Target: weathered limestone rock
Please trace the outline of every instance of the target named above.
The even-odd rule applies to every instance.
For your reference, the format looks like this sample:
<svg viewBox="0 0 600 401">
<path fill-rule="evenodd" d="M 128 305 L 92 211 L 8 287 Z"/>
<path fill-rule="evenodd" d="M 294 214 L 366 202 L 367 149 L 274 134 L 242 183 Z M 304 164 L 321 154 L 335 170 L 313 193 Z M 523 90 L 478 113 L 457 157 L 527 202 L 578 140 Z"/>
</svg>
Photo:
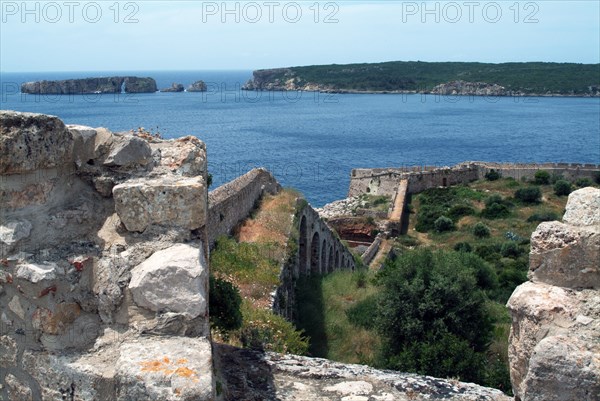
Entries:
<svg viewBox="0 0 600 401">
<path fill-rule="evenodd" d="M 565 213 L 563 217 L 563 222 L 569 224 L 580 226 L 596 226 L 600 225 L 600 190 L 590 187 L 586 187 L 573 192 L 569 196 Z"/>
<path fill-rule="evenodd" d="M 37 283 L 44 280 L 52 280 L 56 279 L 58 266 L 55 263 L 49 262 L 41 264 L 23 264 L 18 266 L 16 273 L 16 277 L 22 279 L 26 280 L 33 283 Z"/>
<path fill-rule="evenodd" d="M 530 280 L 570 288 L 600 288 L 600 226 L 592 226 L 580 227 L 558 222 L 545 222 L 540 224 L 531 237 L 530 269 L 529 276 Z"/>
<path fill-rule="evenodd" d="M 120 349 L 120 357 L 117 363 L 116 372 L 119 384 L 118 401 L 141 400 L 166 400 L 173 401 L 184 400 L 188 401 L 195 400 L 201 401 L 212 399 L 212 363 L 210 342 L 204 338 L 171 337 L 173 338 L 143 338 L 123 344 Z"/>
<path fill-rule="evenodd" d="M 168 169 L 175 174 L 185 176 L 195 176 L 200 175 L 204 176 L 206 173 L 206 153 L 205 144 L 195 137 L 190 136 L 186 136 L 173 141 L 155 145 L 161 152 L 161 159 L 160 164 Z"/>
<path fill-rule="evenodd" d="M 0 226 L 0 254 L 5 255 L 12 251 L 17 245 L 19 241 L 29 237 L 33 225 L 27 220 L 21 219 L 20 220 L 6 221 Z"/>
<path fill-rule="evenodd" d="M 168 311 L 182 314 L 188 318 L 193 319 L 207 313 L 206 285 L 208 274 L 207 265 L 202 252 L 197 248 L 184 244 L 179 244 L 155 253 L 145 261 L 132 270 L 132 276 L 129 286 L 136 304 L 142 307 L 155 311 Z"/>
<path fill-rule="evenodd" d="M 11 366 L 16 364 L 17 350 L 17 345 L 16 341 L 12 338 L 8 336 L 0 336 L 0 368 L 6 369 Z"/>
<path fill-rule="evenodd" d="M 507 304 L 512 317 L 509 350 L 511 380 L 516 400 L 529 401 L 564 401 L 597 400 L 600 394 L 600 294 L 599 253 L 600 249 L 599 230 L 596 220 L 600 212 L 600 190 L 587 188 L 574 192 L 569 198 L 564 223 L 554 222 L 541 223 L 532 235 L 531 245 L 529 282 L 520 285 L 513 293 Z"/>
<path fill-rule="evenodd" d="M 33 401 L 33 395 L 31 390 L 28 386 L 24 384 L 13 375 L 12 374 L 8 374 L 5 379 L 8 390 L 9 401 Z"/>
<path fill-rule="evenodd" d="M 22 113 L 11 111 L 0 111 L 0 153 L 2 157 L 0 161 L 0 174 L 10 174 L 30 172 L 40 169 L 54 168 L 68 164 L 71 160 L 70 156 L 73 148 L 73 138 L 61 120 L 54 116 L 31 113 Z"/>
<path fill-rule="evenodd" d="M 151 160 L 152 152 L 149 143 L 143 139 L 130 135 L 126 135 L 122 136 L 115 136 L 114 141 L 111 147 L 110 152 L 104 162 L 104 166 L 115 166 L 128 168 L 131 167 L 145 165 Z"/>
<path fill-rule="evenodd" d="M 184 87 L 182 84 L 176 83 L 172 83 L 171 87 L 161 89 L 160 92 L 182 92 L 184 91 Z"/>
<path fill-rule="evenodd" d="M 147 180 L 132 180 L 118 185 L 113 188 L 116 212 L 128 231 L 143 232 L 150 224 L 158 224 L 168 226 L 174 226 L 192 230 L 204 225 L 206 217 L 207 193 L 205 183 L 202 177 L 180 179 L 170 178 Z"/>
</svg>

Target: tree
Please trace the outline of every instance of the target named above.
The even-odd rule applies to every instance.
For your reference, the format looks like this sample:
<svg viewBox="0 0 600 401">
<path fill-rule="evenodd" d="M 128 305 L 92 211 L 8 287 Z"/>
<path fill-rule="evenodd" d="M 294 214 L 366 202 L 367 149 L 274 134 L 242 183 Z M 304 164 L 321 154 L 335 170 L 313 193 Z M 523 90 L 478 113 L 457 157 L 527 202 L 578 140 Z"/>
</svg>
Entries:
<svg viewBox="0 0 600 401">
<path fill-rule="evenodd" d="M 437 232 L 441 232 L 450 231 L 454 230 L 454 225 L 453 221 L 449 218 L 444 216 L 440 216 L 439 218 L 435 220 L 434 225 L 435 228 Z"/>
<path fill-rule="evenodd" d="M 490 266 L 474 254 L 445 251 L 433 251 L 426 249 L 419 249 L 402 254 L 393 262 L 389 262 L 379 274 L 377 279 L 382 287 L 378 302 L 375 326 L 382 336 L 385 344 L 383 358 L 385 367 L 441 377 L 459 377 L 463 380 L 482 381 L 485 374 L 485 352 L 492 333 L 492 326 L 484 307 L 485 297 L 483 291 L 477 286 L 479 270 L 484 281 L 494 281 L 487 276 L 494 273 Z"/>
<path fill-rule="evenodd" d="M 565 196 L 570 194 L 571 190 L 571 185 L 568 181 L 564 180 L 560 180 L 555 183 L 553 188 L 556 195 L 559 196 Z"/>
<path fill-rule="evenodd" d="M 530 186 L 532 187 L 521 188 L 515 191 L 515 198 L 525 203 L 540 203 L 542 195 L 540 189 L 534 186 Z"/>
<path fill-rule="evenodd" d="M 490 228 L 480 221 L 473 226 L 473 235 L 478 238 L 485 238 L 490 236 Z"/>
<path fill-rule="evenodd" d="M 543 170 L 537 170 L 534 176 L 534 183 L 540 185 L 546 185 L 550 183 L 550 175 L 547 171 Z"/>
</svg>

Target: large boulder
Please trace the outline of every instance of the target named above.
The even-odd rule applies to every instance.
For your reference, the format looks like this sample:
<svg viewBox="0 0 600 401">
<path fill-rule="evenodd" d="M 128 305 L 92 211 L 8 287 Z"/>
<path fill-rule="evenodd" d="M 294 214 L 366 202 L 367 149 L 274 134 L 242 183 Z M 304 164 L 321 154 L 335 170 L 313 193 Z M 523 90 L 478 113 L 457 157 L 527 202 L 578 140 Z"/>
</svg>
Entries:
<svg viewBox="0 0 600 401">
<path fill-rule="evenodd" d="M 201 80 L 197 81 L 188 86 L 187 91 L 188 92 L 204 92 L 207 90 L 207 86 L 205 82 Z"/>
<path fill-rule="evenodd" d="M 131 279 L 129 286 L 136 304 L 141 307 L 157 312 L 172 312 L 184 315 L 187 319 L 193 319 L 207 314 L 207 301 L 206 286 L 208 274 L 207 264 L 204 259 L 203 252 L 192 246 L 184 244 L 178 244 L 164 250 L 156 252 L 149 258 L 134 268 L 131 273 Z"/>
<path fill-rule="evenodd" d="M 146 165 L 151 159 L 152 153 L 150 146 L 146 140 L 130 135 L 115 135 L 108 154 L 103 164 L 106 166 L 125 167 L 123 168 Z"/>
<path fill-rule="evenodd" d="M 71 134 L 60 119 L 54 116 L 31 113 L 23 113 L 11 111 L 0 111 L 0 155 L 0 174 L 10 174 L 32 172 L 39 169 L 46 169 L 60 167 L 70 163 L 73 147 L 73 139 Z"/>
<path fill-rule="evenodd" d="M 131 180 L 113 187 L 116 212 L 128 231 L 143 232 L 150 224 L 155 224 L 192 230 L 196 229 L 204 225 L 206 219 L 207 197 L 207 192 L 204 180 L 201 176 L 189 178 L 166 178 L 138 180 Z"/>
<path fill-rule="evenodd" d="M 509 342 L 509 356 L 511 380 L 516 401 L 587 401 L 598 400 L 600 395 L 600 319 L 600 232 L 599 222 L 600 210 L 600 189 L 585 188 L 570 194 L 563 222 L 548 222 L 540 224 L 532 235 L 531 244 L 529 282 L 522 284 L 514 291 L 507 305 L 512 317 L 512 324 Z"/>
</svg>

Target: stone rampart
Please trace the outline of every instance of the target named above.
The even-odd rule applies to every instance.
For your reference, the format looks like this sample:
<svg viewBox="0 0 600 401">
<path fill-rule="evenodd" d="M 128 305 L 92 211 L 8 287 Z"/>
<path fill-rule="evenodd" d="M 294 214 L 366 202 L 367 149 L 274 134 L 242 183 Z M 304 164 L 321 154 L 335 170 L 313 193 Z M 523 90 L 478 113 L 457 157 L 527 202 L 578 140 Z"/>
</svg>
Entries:
<svg viewBox="0 0 600 401">
<path fill-rule="evenodd" d="M 278 192 L 281 187 L 271 173 L 264 169 L 254 169 L 230 182 L 223 185 L 210 192 L 208 196 L 209 204 L 207 223 L 208 241 L 211 248 L 219 236 L 230 234 L 233 229 L 242 221 L 248 217 L 250 213 L 257 205 L 257 203 L 265 193 L 274 194 Z"/>
</svg>

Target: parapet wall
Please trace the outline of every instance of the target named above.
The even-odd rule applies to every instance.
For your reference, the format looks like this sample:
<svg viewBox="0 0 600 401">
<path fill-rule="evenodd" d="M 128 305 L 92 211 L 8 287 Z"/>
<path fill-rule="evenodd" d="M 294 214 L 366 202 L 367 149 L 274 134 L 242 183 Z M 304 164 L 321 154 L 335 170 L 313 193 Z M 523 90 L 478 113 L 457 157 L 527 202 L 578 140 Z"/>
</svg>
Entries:
<svg viewBox="0 0 600 401">
<path fill-rule="evenodd" d="M 211 248 L 219 236 L 230 234 L 233 229 L 243 220 L 248 217 L 250 213 L 255 207 L 260 198 L 266 193 L 273 194 L 277 193 L 281 187 L 271 173 L 264 169 L 254 169 L 230 182 L 223 185 L 210 192 L 208 196 L 209 206 L 207 220 L 208 243 Z"/>
<path fill-rule="evenodd" d="M 441 167 L 423 166 L 396 168 L 352 169 L 348 197 L 355 196 L 365 193 L 376 195 L 385 195 L 393 197 L 401 179 L 407 179 L 409 183 L 408 190 L 409 194 L 421 192 L 427 189 L 466 183 L 485 178 L 486 173 L 493 169 L 497 171 L 504 177 L 510 177 L 518 180 L 525 179 L 531 180 L 539 169 L 573 180 L 584 177 L 593 178 L 596 173 L 600 172 L 600 165 L 588 164 L 553 163 L 535 164 L 515 164 L 480 162 L 465 162 L 452 167 Z"/>
<path fill-rule="evenodd" d="M 114 134 L 105 129 L 66 125 L 57 117 L 37 114 L 0 111 L 0 200 L 0 399 L 13 401 L 48 400 L 94 401 L 151 399 L 188 400 L 207 400 L 213 397 L 212 365 L 208 318 L 208 270 L 205 227 L 207 214 L 206 153 L 204 144 L 193 136 L 163 142 L 145 134 Z"/>
</svg>

